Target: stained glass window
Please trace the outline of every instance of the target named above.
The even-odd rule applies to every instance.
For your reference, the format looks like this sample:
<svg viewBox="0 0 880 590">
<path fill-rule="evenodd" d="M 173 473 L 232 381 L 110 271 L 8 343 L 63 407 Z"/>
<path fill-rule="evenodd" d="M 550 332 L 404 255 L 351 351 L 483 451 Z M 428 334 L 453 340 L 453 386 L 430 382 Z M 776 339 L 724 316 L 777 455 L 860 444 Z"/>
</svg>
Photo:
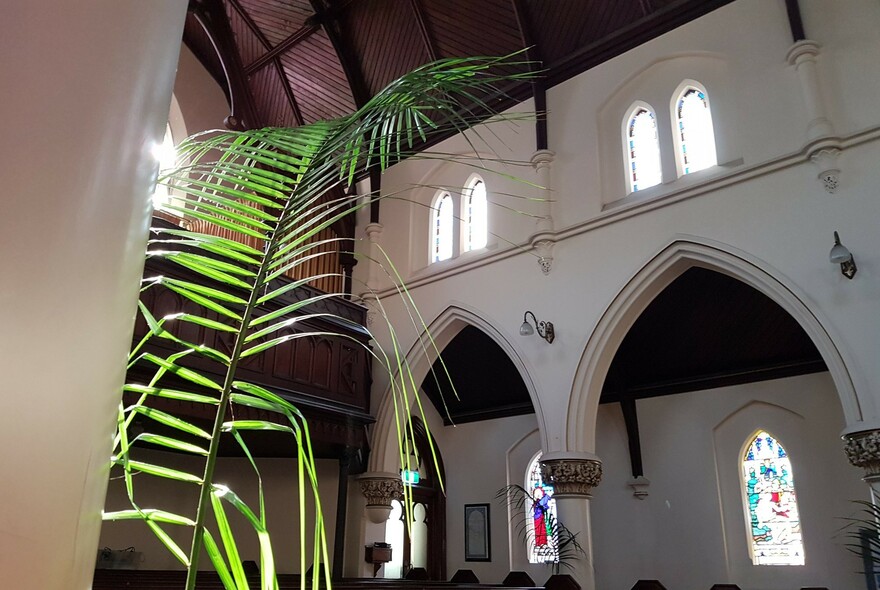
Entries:
<svg viewBox="0 0 880 590">
<path fill-rule="evenodd" d="M 753 564 L 758 565 L 804 565 L 804 550 L 791 463 L 783 445 L 767 431 L 761 431 L 751 441 L 746 450 L 742 466 L 748 519 L 748 528 Z"/>
<path fill-rule="evenodd" d="M 530 563 L 546 563 L 559 561 L 556 505 L 553 487 L 543 481 L 541 473 L 540 462 L 541 454 L 539 453 L 530 464 L 526 479 L 526 488 L 531 496 L 531 502 L 526 504 L 526 520 L 528 555 Z"/>
<path fill-rule="evenodd" d="M 628 122 L 626 136 L 629 158 L 629 179 L 632 192 L 644 189 L 659 184 L 662 180 L 661 160 L 657 129 L 654 113 L 643 107 L 638 107 L 632 114 Z"/>
<path fill-rule="evenodd" d="M 481 179 L 477 178 L 465 189 L 463 196 L 463 251 L 470 251 L 485 247 L 487 242 L 487 200 L 486 185 Z"/>
<path fill-rule="evenodd" d="M 717 164 L 714 134 L 709 104 L 705 92 L 694 87 L 688 87 L 680 95 L 676 106 L 678 133 L 679 161 L 681 173 L 686 174 L 707 168 Z"/>
<path fill-rule="evenodd" d="M 448 259 L 452 256 L 453 228 L 453 201 L 449 193 L 442 193 L 435 202 L 432 215 L 432 262 L 442 261 Z"/>
</svg>

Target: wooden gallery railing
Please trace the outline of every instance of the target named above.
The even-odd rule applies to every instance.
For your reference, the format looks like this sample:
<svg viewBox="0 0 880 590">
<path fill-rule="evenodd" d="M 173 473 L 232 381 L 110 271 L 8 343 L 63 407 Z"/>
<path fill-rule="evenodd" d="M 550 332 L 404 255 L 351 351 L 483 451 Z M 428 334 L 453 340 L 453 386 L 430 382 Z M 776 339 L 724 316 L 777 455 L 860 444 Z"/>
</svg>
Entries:
<svg viewBox="0 0 880 590">
<path fill-rule="evenodd" d="M 344 218 L 310 237 L 304 244 L 309 249 L 303 252 L 300 263 L 288 270 L 285 275 L 294 280 L 299 280 L 310 277 L 319 277 L 307 284 L 326 293 L 350 293 L 349 282 L 354 261 L 353 257 L 350 253 L 352 246 L 350 237 L 353 233 L 352 219 Z M 257 238 L 240 234 L 205 220 L 184 218 L 165 212 L 157 212 L 156 216 L 168 222 L 197 232 L 233 240 L 247 245 L 259 250 L 263 250 L 263 241 Z"/>
<path fill-rule="evenodd" d="M 366 350 L 370 337 L 365 328 L 366 309 L 342 297 L 323 298 L 299 310 L 295 315 L 325 313 L 332 317 L 309 318 L 285 329 L 281 333 L 311 333 L 315 334 L 291 339 L 258 355 L 243 360 L 239 367 L 239 374 L 242 379 L 268 388 L 296 403 L 309 420 L 319 455 L 328 458 L 338 458 L 345 449 L 368 449 L 365 426 L 375 421 L 370 414 L 370 358 Z M 141 300 L 157 319 L 179 311 L 204 313 L 211 319 L 223 321 L 218 315 L 200 308 L 197 304 L 162 286 L 157 286 L 144 291 Z M 201 343 L 221 351 L 230 352 L 234 343 L 230 334 L 206 329 L 191 322 L 175 326 L 175 335 L 188 342 Z M 326 290 L 307 285 L 286 292 L 277 299 L 259 307 L 257 313 L 264 314 L 325 292 L 337 292 L 332 285 Z M 165 276 L 187 280 L 194 280 L 194 272 L 166 260 L 148 258 L 143 276 Z M 218 368 L 213 361 L 191 355 L 178 362 L 217 377 Z M 129 370 L 129 381 L 148 382 L 156 367 L 136 365 Z M 165 357 L 176 346 L 162 339 L 153 339 L 148 346 Z M 146 321 L 139 316 L 135 326 L 135 342 L 148 332 Z M 172 228 L 174 224 L 161 215 L 154 219 L 154 229 Z M 295 279 L 288 277 L 279 277 L 273 281 L 273 290 Z M 198 227 L 219 236 L 218 228 Z M 268 454 L 279 456 L 273 449 L 262 449 Z M 199 408 L 194 404 L 188 412 L 198 412 Z"/>
</svg>

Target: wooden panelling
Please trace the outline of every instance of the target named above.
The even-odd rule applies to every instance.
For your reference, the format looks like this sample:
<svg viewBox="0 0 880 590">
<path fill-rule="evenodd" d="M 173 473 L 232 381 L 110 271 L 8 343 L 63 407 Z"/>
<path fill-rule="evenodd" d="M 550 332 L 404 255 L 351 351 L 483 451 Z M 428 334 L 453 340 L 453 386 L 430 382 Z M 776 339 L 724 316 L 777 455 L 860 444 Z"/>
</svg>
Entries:
<svg viewBox="0 0 880 590">
<path fill-rule="evenodd" d="M 292 85 L 296 99 L 306 123 L 335 118 L 351 113 L 355 110 L 355 104 L 338 56 L 324 30 L 317 30 L 280 56 L 288 81 Z"/>
<path fill-rule="evenodd" d="M 247 21 L 248 17 L 246 12 L 242 13 L 239 9 L 240 4 L 231 2 L 226 3 L 225 8 L 241 59 L 243 64 L 246 65 L 258 59 L 269 48 L 268 39 L 267 41 L 258 28 L 256 33 Z M 261 33 L 259 38 L 257 32 Z"/>
<path fill-rule="evenodd" d="M 308 0 L 277 0 L 273 1 L 257 0 L 239 0 L 242 7 L 248 14 L 253 21 L 262 31 L 265 36 L 273 46 L 278 44 L 304 25 L 307 18 L 313 14 L 311 7 Z"/>
<path fill-rule="evenodd" d="M 279 76 L 279 72 L 273 67 L 265 67 L 254 73 L 249 80 L 252 92 L 255 98 L 256 106 L 264 123 L 268 126 L 292 127 L 297 125 L 295 116 L 284 87 L 287 83 L 286 79 Z"/>
<path fill-rule="evenodd" d="M 386 0 L 366 0 L 352 4 L 340 20 L 343 38 L 355 55 L 370 94 L 374 94 L 398 77 L 430 60 L 409 1 L 391 3 Z"/>
</svg>

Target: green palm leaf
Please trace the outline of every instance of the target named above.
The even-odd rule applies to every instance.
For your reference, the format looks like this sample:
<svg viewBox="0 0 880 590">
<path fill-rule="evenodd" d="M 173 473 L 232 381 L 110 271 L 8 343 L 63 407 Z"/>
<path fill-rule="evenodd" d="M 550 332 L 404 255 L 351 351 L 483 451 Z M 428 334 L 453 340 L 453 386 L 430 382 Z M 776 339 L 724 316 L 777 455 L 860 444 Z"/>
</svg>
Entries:
<svg viewBox="0 0 880 590">
<path fill-rule="evenodd" d="M 314 336 L 316 332 L 284 332 L 302 320 L 331 314 L 306 312 L 310 306 L 336 294 L 317 294 L 291 304 L 276 304 L 277 298 L 317 277 L 278 286 L 271 282 L 291 269 L 325 255 L 320 249 L 333 240 L 316 240 L 320 232 L 369 203 L 357 196 L 328 199 L 328 190 L 352 185 L 356 176 L 375 165 L 384 168 L 413 152 L 415 140 L 426 140 L 435 131 L 466 129 L 492 110 L 482 97 L 497 92 L 499 86 L 526 75 L 497 75 L 495 67 L 517 65 L 516 57 L 449 59 L 424 66 L 391 84 L 351 116 L 292 129 L 269 128 L 240 132 L 213 132 L 194 135 L 178 147 L 180 165 L 159 178 L 187 198 L 186 204 L 170 207 L 193 222 L 212 224 L 237 239 L 182 229 L 158 229 L 149 254 L 197 275 L 193 281 L 163 275 L 146 279 L 142 291 L 168 289 L 191 305 L 157 320 L 143 304 L 140 311 L 150 330 L 134 347 L 130 367 L 152 375 L 148 383 L 130 383 L 124 391 L 135 400 L 120 409 L 113 464 L 122 469 L 132 509 L 105 513 L 107 520 L 142 519 L 176 558 L 189 568 L 186 590 L 193 590 L 203 548 L 226 588 L 247 588 L 235 535 L 223 505 L 233 506 L 258 538 L 261 554 L 262 589 L 277 587 L 271 543 L 266 524 L 261 482 L 257 512 L 232 491 L 214 481 L 221 436 L 233 436 L 247 456 L 259 481 L 259 471 L 240 433 L 253 429 L 291 433 L 300 477 L 300 540 L 305 541 L 305 491 L 314 497 L 315 524 L 314 563 L 327 563 L 327 543 L 317 485 L 317 470 L 306 420 L 290 402 L 267 389 L 241 381 L 237 375 L 241 361 L 291 339 Z M 135 473 L 171 479 L 198 488 L 199 501 L 193 519 L 154 509 L 141 509 L 134 501 Z M 399 376 L 392 386 L 395 406 L 406 417 L 418 387 L 405 363 L 392 327 L 392 352 L 367 350 L 383 368 Z M 205 458 L 201 475 L 133 458 L 142 442 Z M 213 412 L 210 429 L 151 404 L 163 400 L 192 403 Z M 178 327 L 190 323 L 230 345 L 222 351 L 182 338 Z M 183 551 L 159 524 L 192 525 L 193 535 L 189 552 Z M 273 412 L 277 420 L 227 419 L 235 405 Z M 197 359 L 221 366 L 222 379 L 207 375 Z M 209 530 L 207 515 L 212 513 L 218 537 Z M 417 312 L 410 311 L 414 325 L 425 326 Z M 154 339 L 175 352 L 158 352 Z M 143 431 L 144 422 L 163 431 Z M 140 424 L 139 434 L 127 431 Z M 277 308 L 259 309 L 271 303 Z"/>
</svg>

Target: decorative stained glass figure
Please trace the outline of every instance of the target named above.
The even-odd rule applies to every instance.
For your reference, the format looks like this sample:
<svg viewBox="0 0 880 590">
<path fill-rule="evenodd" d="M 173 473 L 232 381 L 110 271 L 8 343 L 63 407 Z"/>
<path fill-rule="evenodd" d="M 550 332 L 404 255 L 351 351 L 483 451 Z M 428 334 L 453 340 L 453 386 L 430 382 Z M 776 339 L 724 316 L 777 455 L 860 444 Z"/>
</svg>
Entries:
<svg viewBox="0 0 880 590">
<path fill-rule="evenodd" d="M 745 494 L 749 520 L 749 535 L 753 564 L 758 565 L 804 565 L 804 550 L 791 463 L 781 443 L 765 431 L 761 431 L 751 441 L 744 455 L 742 464 Z"/>
<path fill-rule="evenodd" d="M 437 200 L 433 211 L 432 220 L 432 262 L 435 262 L 448 259 L 452 256 L 453 224 L 453 203 L 452 198 L 448 193 L 444 193 Z"/>
<path fill-rule="evenodd" d="M 681 174 L 687 174 L 713 166 L 717 164 L 717 160 L 713 127 L 707 96 L 703 91 L 693 87 L 688 87 L 683 91 L 678 100 L 676 108 L 677 118 L 679 155 Z"/>
<path fill-rule="evenodd" d="M 643 107 L 638 107 L 632 114 L 627 127 L 627 140 L 628 144 L 630 184 L 633 192 L 659 184 L 662 180 L 660 151 L 655 117 L 653 112 Z"/>
<path fill-rule="evenodd" d="M 466 188 L 463 196 L 464 228 L 463 226 L 464 242 L 463 251 L 470 251 L 485 247 L 487 242 L 487 200 L 486 185 L 481 179 L 477 178 Z"/>
<path fill-rule="evenodd" d="M 526 481 L 526 489 L 530 492 L 532 499 L 531 505 L 527 506 L 527 518 L 528 550 L 530 563 L 554 563 L 559 561 L 556 506 L 552 486 L 544 482 L 541 475 L 540 460 L 541 455 L 539 453 L 529 466 Z"/>
</svg>

